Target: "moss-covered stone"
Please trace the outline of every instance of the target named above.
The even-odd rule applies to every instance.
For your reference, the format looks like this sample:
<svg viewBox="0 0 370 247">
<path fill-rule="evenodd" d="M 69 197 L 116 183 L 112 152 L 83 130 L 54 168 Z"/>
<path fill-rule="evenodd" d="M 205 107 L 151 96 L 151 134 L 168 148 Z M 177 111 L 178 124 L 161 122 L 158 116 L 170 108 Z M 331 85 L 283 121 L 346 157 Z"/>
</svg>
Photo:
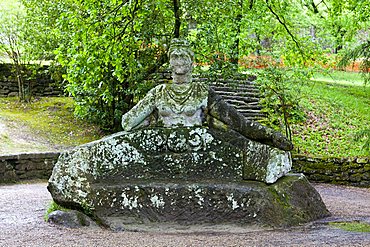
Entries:
<svg viewBox="0 0 370 247">
<path fill-rule="evenodd" d="M 196 181 L 165 181 L 161 180 L 149 181 L 123 181 L 119 184 L 97 184 L 92 188 L 95 194 L 99 195 L 95 202 L 94 214 L 105 224 L 114 228 L 124 228 L 125 224 L 152 222 L 174 222 L 182 224 L 211 223 L 221 223 L 254 224 L 277 227 L 285 227 L 300 224 L 330 215 L 319 195 L 302 175 L 293 175 L 281 179 L 273 185 L 266 185 L 265 183 L 248 181 L 232 182 L 233 183 L 218 180 Z"/>
<path fill-rule="evenodd" d="M 357 158 L 329 158 L 309 157 L 305 157 L 301 155 L 294 155 L 293 162 L 293 171 L 298 172 L 302 172 L 307 176 L 309 180 L 323 182 L 328 182 L 338 184 L 342 184 L 366 187 L 370 186 L 370 168 L 367 157 Z"/>
<path fill-rule="evenodd" d="M 236 146 L 232 141 L 228 141 L 206 128 L 194 127 L 182 128 L 149 128 L 128 132 L 122 132 L 92 143 L 81 146 L 61 154 L 49 182 L 49 188 L 54 198 L 60 201 L 72 201 L 84 202 L 86 195 L 90 193 L 89 189 L 92 184 L 102 181 L 117 181 L 131 179 L 225 179 L 232 181 L 247 179 L 271 183 L 275 182 L 278 178 L 286 174 L 290 169 L 291 164 L 288 152 L 278 150 L 267 145 L 254 142 L 244 138 L 242 146 Z"/>
<path fill-rule="evenodd" d="M 151 128 L 119 133 L 98 141 L 77 148 L 61 155 L 50 179 L 48 188 L 56 202 L 62 206 L 82 210 L 107 225 L 112 225 L 112 217 L 123 225 L 131 222 L 160 221 L 173 221 L 183 223 L 218 223 L 225 222 L 247 224 L 258 224 L 276 226 L 289 226 L 309 221 L 328 215 L 327 211 L 318 194 L 302 176 L 290 176 L 280 179 L 271 186 L 265 184 L 271 162 L 282 162 L 274 160 L 274 149 L 264 144 L 258 144 L 246 139 L 234 139 L 230 132 L 229 139 L 206 128 L 189 127 L 172 129 L 164 128 Z M 262 182 L 244 180 L 249 172 L 255 174 L 248 176 L 254 180 L 258 179 Z M 277 171 L 277 177 L 285 175 Z"/>
</svg>

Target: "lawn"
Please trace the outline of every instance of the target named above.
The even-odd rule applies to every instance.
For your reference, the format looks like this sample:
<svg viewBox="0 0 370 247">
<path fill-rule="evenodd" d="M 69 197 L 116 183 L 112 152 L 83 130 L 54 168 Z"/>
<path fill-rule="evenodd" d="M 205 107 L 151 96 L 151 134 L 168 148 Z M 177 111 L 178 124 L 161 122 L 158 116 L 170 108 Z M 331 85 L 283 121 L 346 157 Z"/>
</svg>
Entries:
<svg viewBox="0 0 370 247">
<path fill-rule="evenodd" d="M 99 128 L 82 120 L 75 118 L 73 113 L 74 107 L 73 99 L 66 97 L 42 97 L 34 100 L 31 104 L 21 103 L 19 102 L 18 98 L 0 98 L 0 116 L 7 119 L 28 127 L 32 130 L 32 134 L 41 136 L 53 144 L 65 146 L 75 146 L 101 138 L 103 134 L 99 129 Z"/>
<path fill-rule="evenodd" d="M 370 126 L 370 86 L 365 87 L 361 81 L 361 79 L 357 73 L 336 72 L 329 76 L 317 78 L 310 83 L 302 87 L 303 96 L 301 104 L 306 115 L 306 120 L 293 125 L 294 133 L 294 141 L 296 148 L 295 152 L 316 156 L 332 156 L 341 157 L 368 156 L 366 150 L 362 149 L 363 142 L 355 141 L 354 137 L 355 133 Z"/>
<path fill-rule="evenodd" d="M 313 81 L 319 81 L 332 82 L 338 84 L 363 86 L 363 79 L 360 73 L 355 72 L 351 72 L 339 71 L 330 70 L 330 71 L 319 73 L 315 73 L 312 78 Z"/>
</svg>

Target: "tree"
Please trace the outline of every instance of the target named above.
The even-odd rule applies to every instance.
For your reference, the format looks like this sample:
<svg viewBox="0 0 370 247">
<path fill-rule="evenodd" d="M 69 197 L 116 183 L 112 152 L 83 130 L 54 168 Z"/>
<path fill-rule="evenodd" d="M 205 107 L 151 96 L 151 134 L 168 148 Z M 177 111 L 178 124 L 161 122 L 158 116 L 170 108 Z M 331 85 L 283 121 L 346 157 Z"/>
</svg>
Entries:
<svg viewBox="0 0 370 247">
<path fill-rule="evenodd" d="M 87 0 L 83 1 L 69 0 L 44 1 L 30 0 L 22 0 L 27 10 L 29 21 L 41 34 L 34 33 L 30 35 L 35 46 L 39 47 L 34 54 L 38 54 L 39 59 L 54 59 L 62 66 L 67 84 L 67 91 L 75 98 L 77 115 L 100 123 L 108 129 L 113 128 L 118 129 L 121 115 L 126 111 L 153 85 L 146 80 L 150 74 L 165 64 L 167 60 L 166 54 L 170 40 L 174 37 L 184 37 L 191 41 L 196 57 L 196 64 L 210 64 L 209 72 L 222 73 L 234 73 L 238 71 L 238 62 L 251 53 L 267 56 L 277 60 L 276 64 L 283 63 L 287 66 L 308 65 L 313 62 L 316 55 L 323 52 L 323 44 L 316 41 L 324 38 L 324 34 L 317 31 L 315 40 L 305 31 L 314 25 L 319 30 L 329 27 L 326 20 L 330 19 L 330 23 L 337 23 L 334 19 L 335 14 L 344 15 L 352 8 L 349 0 L 342 4 L 337 0 L 316 1 L 310 0 L 301 1 L 295 0 L 282 1 L 272 0 L 217 0 L 213 1 L 203 0 L 135 0 L 107 1 Z"/>
<path fill-rule="evenodd" d="M 346 1 L 338 0 L 303 0 L 302 4 L 308 12 L 310 17 L 310 21 L 314 31 L 313 34 L 318 41 L 321 41 L 322 45 L 326 46 L 330 45 L 334 53 L 339 53 L 348 43 L 352 41 L 360 29 L 364 28 L 364 23 L 368 22 L 368 18 L 366 18 L 366 14 L 363 14 L 364 10 L 366 12 L 367 5 L 366 1 L 360 0 L 361 1 L 345 0 Z"/>
<path fill-rule="evenodd" d="M 25 41 L 24 40 L 24 36 L 22 32 L 22 28 L 24 27 L 24 17 L 21 6 L 17 4 L 13 4 L 9 6 L 0 9 L 0 51 L 6 57 L 4 58 L 10 59 L 14 73 L 18 83 L 18 95 L 21 101 L 29 102 L 32 95 L 30 81 L 26 81 L 25 77 L 27 73 L 26 64 L 28 60 L 21 42 Z"/>
<path fill-rule="evenodd" d="M 22 31 L 26 38 L 23 42 L 23 47 L 27 48 L 27 54 L 34 60 L 48 61 L 53 62 L 55 59 L 55 51 L 60 45 L 67 44 L 70 40 L 70 32 L 63 32 L 59 27 L 59 19 L 64 12 L 71 11 L 71 1 L 58 0 L 50 1 L 20 0 L 20 1 L 24 7 L 25 17 L 25 22 L 28 25 L 23 26 Z"/>
<path fill-rule="evenodd" d="M 91 0 L 81 1 L 67 0 L 48 1 L 22 0 L 23 4 L 27 9 L 28 19 L 41 35 L 32 32 L 29 36 L 37 49 L 33 53 L 39 59 L 54 59 L 66 70 L 64 77 L 68 83 L 66 89 L 76 99 L 76 111 L 77 115 L 100 123 L 107 128 L 119 128 L 121 115 L 131 107 L 137 99 L 153 85 L 145 83 L 145 79 L 167 61 L 166 53 L 169 42 L 173 37 L 189 37 L 193 44 L 198 55 L 197 62 L 205 62 L 214 65 L 216 71 L 225 69 L 225 61 L 231 61 L 234 65 L 229 68 L 236 69 L 240 54 L 247 54 L 250 50 L 249 41 L 245 43 L 246 37 L 256 30 L 243 28 L 248 20 L 242 16 L 247 13 L 251 16 L 253 12 L 252 8 L 266 8 L 267 1 L 246 2 L 246 0 L 232 1 L 158 0 L 154 1 L 144 0 L 104 1 Z M 195 31 L 189 30 L 188 25 L 190 19 L 195 20 L 197 24 Z M 258 31 L 262 36 L 267 33 Z"/>
</svg>

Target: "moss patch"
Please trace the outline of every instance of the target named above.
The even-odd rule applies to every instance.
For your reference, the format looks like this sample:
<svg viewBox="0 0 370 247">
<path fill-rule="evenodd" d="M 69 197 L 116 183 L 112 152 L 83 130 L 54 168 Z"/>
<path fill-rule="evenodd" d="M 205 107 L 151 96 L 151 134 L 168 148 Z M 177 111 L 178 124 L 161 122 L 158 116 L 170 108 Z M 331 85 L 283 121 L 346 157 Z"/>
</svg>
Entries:
<svg viewBox="0 0 370 247">
<path fill-rule="evenodd" d="M 54 201 L 52 200 L 49 205 L 44 216 L 44 219 L 47 223 L 49 215 L 49 214 L 53 212 L 58 210 L 63 211 L 67 211 L 70 209 L 67 209 L 61 206 Z"/>
<path fill-rule="evenodd" d="M 329 223 L 329 225 L 346 231 L 355 232 L 370 232 L 370 224 L 365 222 L 355 221 L 351 222 L 333 222 Z"/>
<path fill-rule="evenodd" d="M 45 97 L 36 99 L 32 103 L 28 104 L 19 102 L 18 98 L 0 98 L 0 116 L 13 122 L 15 122 L 21 126 L 23 125 L 29 127 L 34 135 L 43 137 L 52 144 L 66 146 L 75 146 L 101 138 L 103 134 L 98 127 L 81 120 L 74 117 L 74 104 L 73 99 L 66 97 Z"/>
</svg>

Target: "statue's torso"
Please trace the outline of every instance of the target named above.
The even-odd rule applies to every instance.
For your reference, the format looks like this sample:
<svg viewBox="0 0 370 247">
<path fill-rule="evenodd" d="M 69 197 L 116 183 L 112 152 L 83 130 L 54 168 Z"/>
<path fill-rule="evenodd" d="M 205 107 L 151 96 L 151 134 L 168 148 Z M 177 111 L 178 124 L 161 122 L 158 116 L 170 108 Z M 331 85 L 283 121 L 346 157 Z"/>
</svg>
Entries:
<svg viewBox="0 0 370 247">
<path fill-rule="evenodd" d="M 156 107 L 158 111 L 158 119 L 156 124 L 167 127 L 176 126 L 201 126 L 204 121 L 204 111 L 207 106 L 208 94 L 208 90 L 207 85 L 199 83 L 189 83 L 187 84 L 164 84 L 156 87 Z"/>
</svg>

